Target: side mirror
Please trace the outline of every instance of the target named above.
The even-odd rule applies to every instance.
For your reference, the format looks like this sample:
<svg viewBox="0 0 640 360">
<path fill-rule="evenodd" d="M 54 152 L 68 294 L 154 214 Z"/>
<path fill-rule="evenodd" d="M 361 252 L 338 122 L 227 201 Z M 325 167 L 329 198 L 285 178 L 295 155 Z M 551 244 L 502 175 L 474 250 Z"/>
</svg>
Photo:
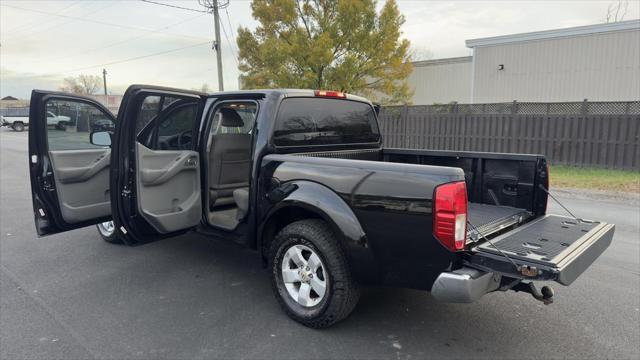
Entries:
<svg viewBox="0 0 640 360">
<path fill-rule="evenodd" d="M 97 146 L 111 146 L 111 133 L 107 131 L 96 131 L 90 133 L 90 143 Z"/>
</svg>

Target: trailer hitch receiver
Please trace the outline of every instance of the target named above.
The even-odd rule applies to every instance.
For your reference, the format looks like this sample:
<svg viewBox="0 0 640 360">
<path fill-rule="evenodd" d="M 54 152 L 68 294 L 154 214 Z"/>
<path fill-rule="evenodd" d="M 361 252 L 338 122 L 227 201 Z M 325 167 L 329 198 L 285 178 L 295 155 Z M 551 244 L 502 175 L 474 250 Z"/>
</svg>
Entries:
<svg viewBox="0 0 640 360">
<path fill-rule="evenodd" d="M 522 281 L 513 287 L 512 290 L 516 291 L 520 291 L 529 293 L 537 300 L 542 302 L 546 305 L 549 305 L 553 303 L 554 290 L 549 286 L 543 286 L 539 291 L 536 287 L 533 282 L 529 281 Z"/>
</svg>

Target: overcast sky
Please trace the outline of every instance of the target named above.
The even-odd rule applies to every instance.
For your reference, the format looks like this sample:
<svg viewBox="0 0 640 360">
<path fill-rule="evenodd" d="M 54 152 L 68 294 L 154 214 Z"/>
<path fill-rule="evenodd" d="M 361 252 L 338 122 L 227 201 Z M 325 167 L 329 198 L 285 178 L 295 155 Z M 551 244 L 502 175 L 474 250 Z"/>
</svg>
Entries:
<svg viewBox="0 0 640 360">
<path fill-rule="evenodd" d="M 81 74 L 101 75 L 102 69 L 106 68 L 109 93 L 120 94 L 132 83 L 143 83 L 185 88 L 200 88 L 205 82 L 213 92 L 217 87 L 215 54 L 211 48 L 213 36 L 213 15 L 157 5 L 136 0 L 88 1 L 16 1 L 0 0 L 0 97 L 10 95 L 22 98 L 28 97 L 32 88 L 57 89 L 64 77 Z M 464 56 L 471 54 L 463 43 L 467 39 L 602 23 L 610 1 L 405 1 L 399 0 L 399 6 L 406 19 L 402 36 L 409 39 L 418 56 L 436 58 Z M 227 36 L 222 33 L 222 43 L 225 90 L 238 88 L 235 36 L 238 26 L 256 27 L 256 23 L 251 17 L 249 1 L 231 0 L 230 6 L 221 12 L 221 21 Z M 640 1 L 628 1 L 628 12 L 624 20 L 640 18 Z M 196 0 L 173 1 L 153 0 L 161 3 L 202 10 Z"/>
</svg>

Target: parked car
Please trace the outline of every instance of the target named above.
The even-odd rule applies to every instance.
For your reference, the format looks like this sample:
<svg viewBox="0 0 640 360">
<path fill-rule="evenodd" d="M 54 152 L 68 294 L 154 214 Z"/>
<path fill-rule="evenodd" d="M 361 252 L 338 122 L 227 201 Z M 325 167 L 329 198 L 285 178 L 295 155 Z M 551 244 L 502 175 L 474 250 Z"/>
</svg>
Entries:
<svg viewBox="0 0 640 360">
<path fill-rule="evenodd" d="M 9 127 L 16 131 L 20 132 L 24 130 L 29 124 L 29 117 L 19 116 L 0 116 L 0 125 L 4 127 Z"/>
<path fill-rule="evenodd" d="M 20 132 L 24 130 L 29 124 L 29 117 L 23 116 L 1 116 L 0 118 L 1 126 L 10 127 L 14 130 Z M 57 115 L 51 111 L 47 111 L 47 120 L 46 122 L 48 126 L 52 126 L 60 130 L 64 130 L 70 122 L 70 117 Z"/>
<path fill-rule="evenodd" d="M 360 285 L 379 285 L 429 290 L 435 299 L 448 302 L 472 302 L 491 292 L 523 291 L 548 305 L 554 299 L 551 287 L 536 288 L 534 280 L 571 285 L 611 243 L 615 225 L 593 220 L 547 214 L 549 174 L 545 157 L 540 155 L 396 149 L 384 147 L 377 122 L 377 107 L 364 98 L 331 91 L 293 90 L 248 90 L 208 95 L 194 91 L 135 85 L 126 91 L 116 122 L 115 131 L 92 131 L 87 149 L 70 150 L 58 139 L 47 142 L 46 121 L 32 111 L 29 139 L 30 167 L 35 223 L 38 235 L 48 235 L 95 224 L 106 241 L 137 245 L 195 231 L 226 241 L 232 241 L 256 250 L 270 275 L 274 295 L 287 315 L 306 326 L 323 329 L 348 316 L 358 302 Z M 108 115 L 108 110 L 91 99 L 60 93 L 33 91 L 31 105 L 42 109 L 57 98 L 93 104 L 96 110 Z"/>
<path fill-rule="evenodd" d="M 91 125 L 92 131 L 113 131 L 114 129 L 114 124 L 112 120 L 105 118 L 97 118 L 99 119 L 94 119 L 91 121 Z"/>
<path fill-rule="evenodd" d="M 67 125 L 70 123 L 70 117 L 66 116 L 57 115 L 51 111 L 47 111 L 47 125 L 52 126 L 59 130 L 65 130 Z"/>
</svg>

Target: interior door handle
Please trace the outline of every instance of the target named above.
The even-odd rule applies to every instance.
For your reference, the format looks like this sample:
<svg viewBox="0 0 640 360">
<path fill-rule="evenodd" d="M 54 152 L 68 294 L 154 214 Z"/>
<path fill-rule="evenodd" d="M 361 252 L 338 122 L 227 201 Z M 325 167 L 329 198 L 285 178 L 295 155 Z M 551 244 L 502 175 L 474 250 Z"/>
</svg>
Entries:
<svg viewBox="0 0 640 360">
<path fill-rule="evenodd" d="M 191 171 L 197 166 L 197 156 L 191 155 L 183 155 L 178 157 L 171 163 L 168 166 L 158 169 L 141 168 L 140 172 L 143 185 L 158 185 L 167 181 L 185 169 Z"/>
<path fill-rule="evenodd" d="M 517 184 L 511 184 L 507 185 L 504 185 L 502 192 L 507 195 L 512 196 L 516 196 L 517 194 Z"/>
<path fill-rule="evenodd" d="M 86 166 L 72 167 L 61 167 L 57 169 L 58 180 L 62 183 L 70 183 L 83 182 L 88 180 L 94 176 L 102 170 L 110 165 L 110 156 L 106 155 L 102 155 L 94 160 Z"/>
</svg>

